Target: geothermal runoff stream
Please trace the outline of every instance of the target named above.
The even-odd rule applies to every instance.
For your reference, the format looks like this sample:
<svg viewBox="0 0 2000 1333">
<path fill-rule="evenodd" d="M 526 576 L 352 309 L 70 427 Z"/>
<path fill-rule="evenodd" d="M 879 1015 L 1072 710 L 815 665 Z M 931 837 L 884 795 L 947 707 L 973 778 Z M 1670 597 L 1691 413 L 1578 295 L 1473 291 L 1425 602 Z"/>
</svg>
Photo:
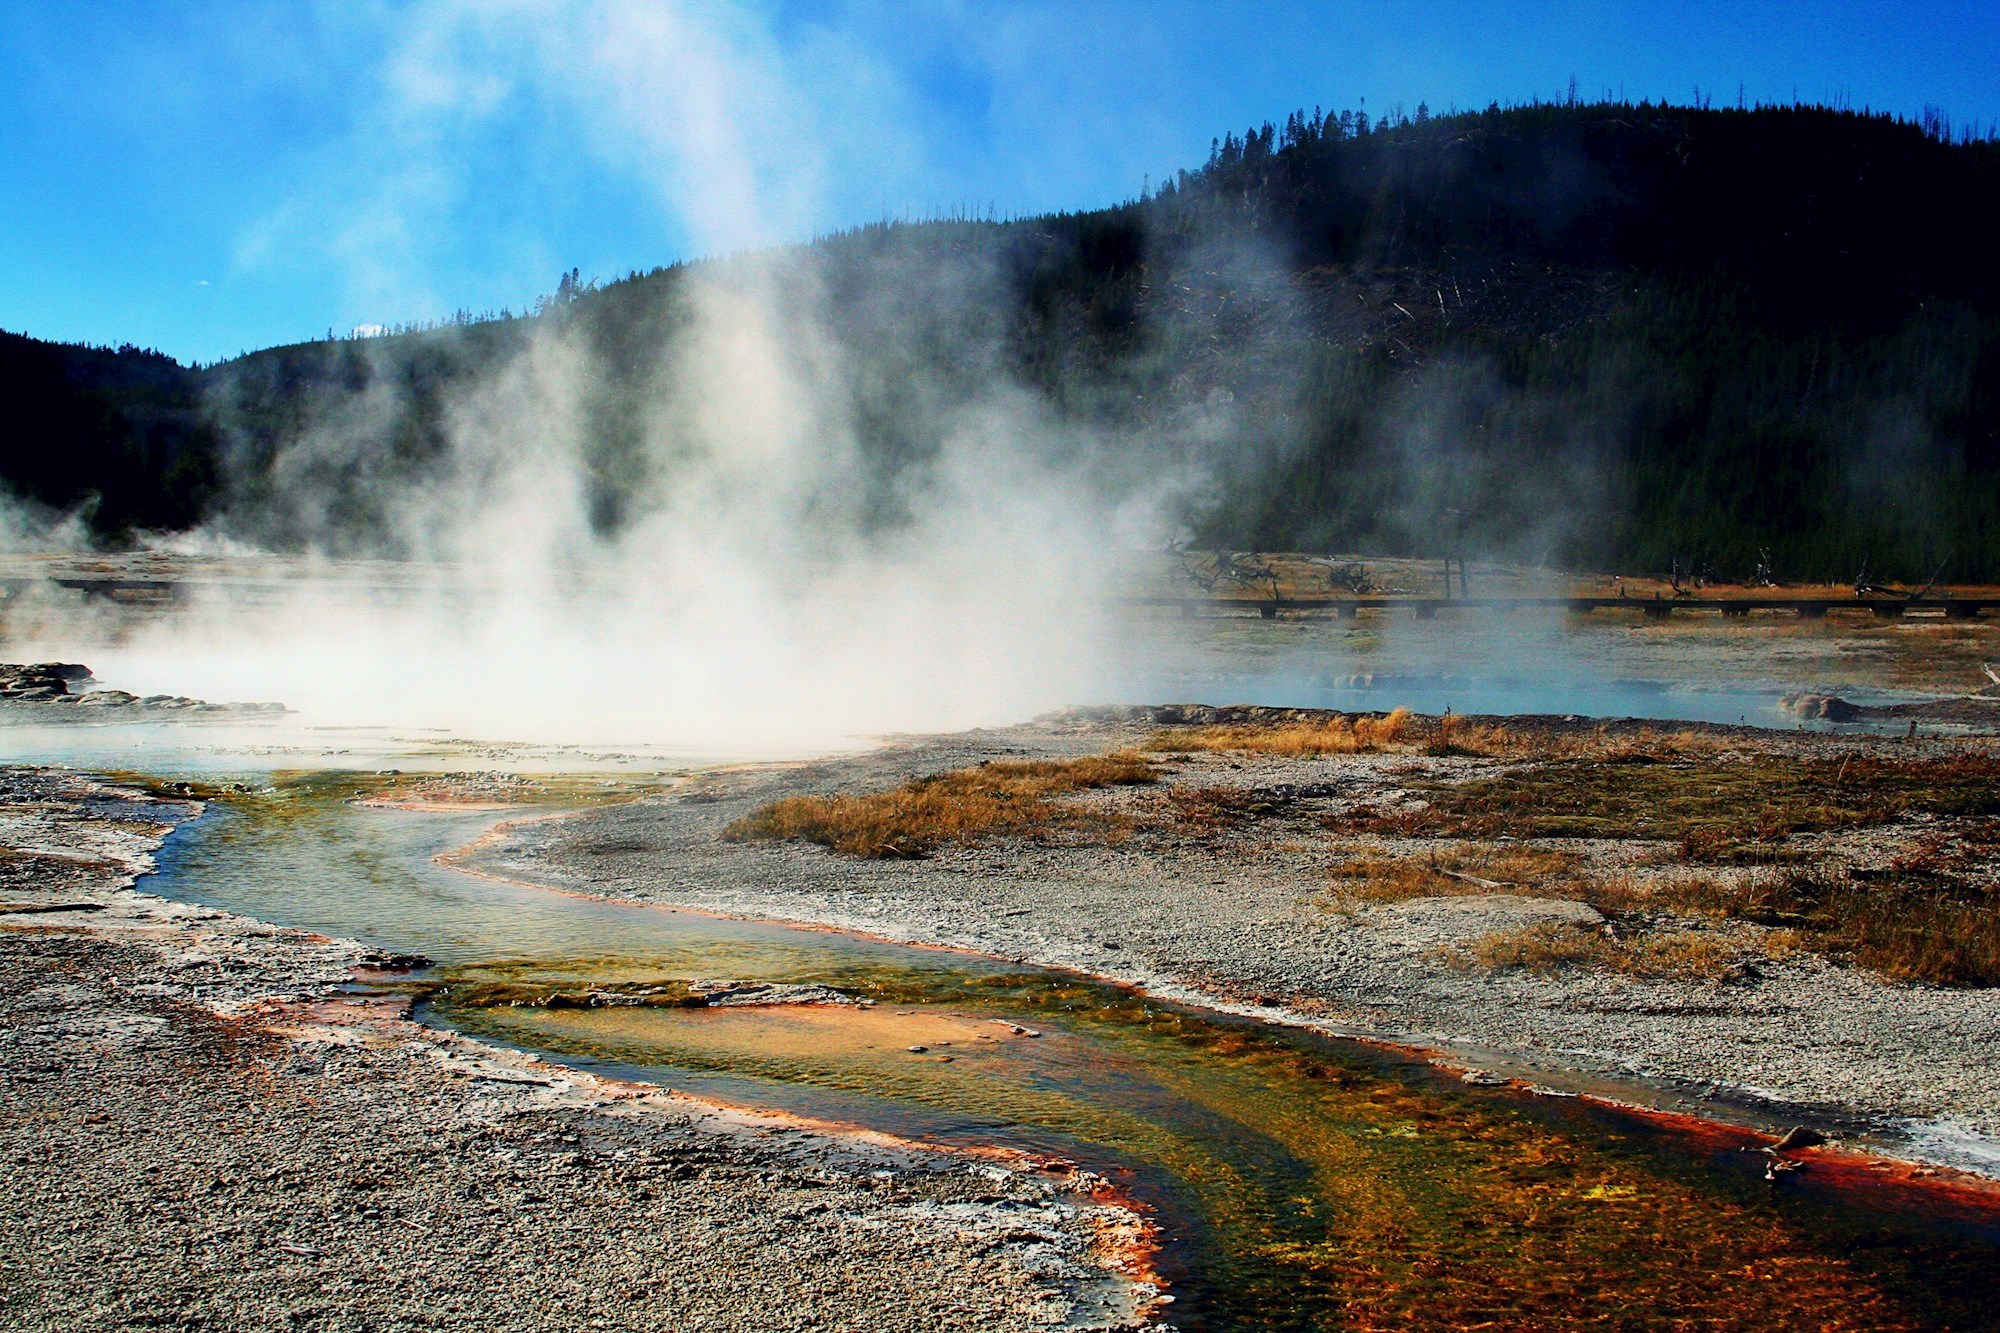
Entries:
<svg viewBox="0 0 2000 1333">
<path fill-rule="evenodd" d="M 1177 1328 L 1335 1328 L 1367 1315 L 1446 1327 L 1488 1318 L 1568 1321 L 1585 1291 L 1634 1315 L 1748 1304 L 1764 1327 L 1794 1326 L 1833 1300 L 1860 1302 L 1888 1318 L 1948 1323 L 1986 1288 L 2000 1236 L 1992 1208 L 1837 1167 L 1770 1182 L 1756 1134 L 1641 1112 L 1605 1099 L 1470 1084 L 1415 1054 L 1175 1005 L 1080 975 L 848 935 L 582 897 L 454 869 L 436 858 L 475 840 L 504 815 L 381 808 L 355 800 L 387 784 L 380 775 L 326 771 L 302 774 L 245 773 L 244 791 L 173 834 L 145 888 L 175 898 L 428 957 L 433 966 L 411 978 L 425 1020 L 584 1067 L 724 1101 L 952 1145 L 1003 1145 L 1099 1170 L 1156 1219 Z M 609 986 L 674 993 L 719 982 L 827 986 L 861 1002 L 835 1005 L 555 1007 L 545 997 Z"/>
</svg>

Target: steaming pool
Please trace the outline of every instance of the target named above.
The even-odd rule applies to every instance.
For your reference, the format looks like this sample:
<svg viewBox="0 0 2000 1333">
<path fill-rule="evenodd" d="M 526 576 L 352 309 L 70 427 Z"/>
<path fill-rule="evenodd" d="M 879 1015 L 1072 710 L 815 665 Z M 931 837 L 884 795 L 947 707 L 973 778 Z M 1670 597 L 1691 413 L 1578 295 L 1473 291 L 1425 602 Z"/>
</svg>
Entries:
<svg viewBox="0 0 2000 1333">
<path fill-rule="evenodd" d="M 722 1100 L 953 1144 L 997 1143 L 1062 1157 L 1103 1172 L 1160 1221 L 1174 1326 L 1223 1330 L 1396 1326 L 1974 1327 L 1991 1323 L 1987 1292 L 2000 1255 L 2000 1212 L 1974 1196 L 1884 1178 L 1833 1159 L 1767 1184 L 1755 1135 L 1579 1098 L 1468 1084 L 1413 1055 L 1160 1002 L 1080 975 L 806 929 L 587 899 L 455 871 L 433 858 L 474 840 L 508 813 L 416 812 L 356 803 L 385 777 L 333 770 L 272 776 L 268 769 L 243 775 L 246 789 L 170 836 L 148 891 L 431 958 L 424 1020 L 599 1070 Z M 492 997 L 614 983 L 677 985 L 693 980 L 824 984 L 874 1002 L 866 1006 L 565 1009 L 492 1003 Z"/>
<path fill-rule="evenodd" d="M 326 724 L 310 713 L 231 723 L 128 722 L 0 717 L 0 739 L 14 761 L 213 778 L 277 770 L 446 772 L 472 770 L 658 777 L 719 764 L 811 758 L 870 749 L 879 738 L 859 734 L 816 744 L 717 754 L 713 750 L 665 745 L 494 742 L 464 737 L 446 729 Z M 1836 722 L 1800 719 L 1782 708 L 1787 689 L 1776 685 L 1732 686 L 1630 678 L 1578 680 L 1553 671 L 1545 678 L 1502 674 L 1329 672 L 1283 660 L 1153 674 L 1121 697 L 1214 705 L 1243 704 L 1385 713 L 1400 705 L 1421 713 L 1572 715 L 1600 719 L 1641 719 L 1897 735 L 1906 724 L 1901 721 Z M 1870 706 L 1928 700 L 1936 696 L 1876 688 L 1844 689 L 1846 701 Z M 1955 729 L 1927 721 L 1926 734 Z"/>
</svg>

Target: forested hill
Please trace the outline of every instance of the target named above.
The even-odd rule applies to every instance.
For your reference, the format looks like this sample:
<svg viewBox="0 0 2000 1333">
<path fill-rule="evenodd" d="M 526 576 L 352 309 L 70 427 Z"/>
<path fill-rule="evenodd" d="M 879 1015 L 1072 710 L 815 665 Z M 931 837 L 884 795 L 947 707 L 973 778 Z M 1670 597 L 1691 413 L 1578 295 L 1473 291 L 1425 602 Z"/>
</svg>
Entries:
<svg viewBox="0 0 2000 1333">
<path fill-rule="evenodd" d="M 1203 545 L 1432 553 L 1449 544 L 1636 571 L 1686 563 L 1739 575 L 1923 578 L 1944 562 L 1946 580 L 2000 577 L 2000 256 L 1986 235 L 2000 210 L 2000 145 L 1890 118 L 1799 106 L 1750 110 L 1565 103 L 1391 119 L 1306 112 L 1217 142 L 1210 160 L 1141 199 L 1100 211 L 999 223 L 944 222 L 865 228 L 796 250 L 854 375 L 847 407 L 881 497 L 880 522 L 895 522 L 899 476 L 935 451 L 938 424 L 1000 379 L 1033 389 L 1075 439 L 1093 440 L 1110 485 L 1171 469 L 1208 476 L 1185 500 L 1189 533 Z M 616 527 L 658 456 L 643 437 L 675 425 L 653 402 L 662 365 L 683 356 L 690 268 L 677 266 L 595 288 L 566 284 L 537 316 L 266 351 L 197 373 L 147 355 L 0 341 L 0 376 L 14 405 L 0 467 L 16 491 L 58 508 L 100 492 L 93 520 L 108 535 L 220 516 L 254 538 L 383 550 L 397 539 L 376 508 L 383 482 L 432 476 L 449 456 L 451 405 L 550 329 L 589 354 L 593 370 L 576 396 L 602 524 Z"/>
<path fill-rule="evenodd" d="M 103 535 L 181 527 L 216 501 L 219 436 L 203 409 L 201 376 L 161 353 L 134 348 L 104 349 L 49 343 L 0 331 L 0 477 L 15 497 L 53 517 L 86 506 L 85 519 Z"/>
</svg>

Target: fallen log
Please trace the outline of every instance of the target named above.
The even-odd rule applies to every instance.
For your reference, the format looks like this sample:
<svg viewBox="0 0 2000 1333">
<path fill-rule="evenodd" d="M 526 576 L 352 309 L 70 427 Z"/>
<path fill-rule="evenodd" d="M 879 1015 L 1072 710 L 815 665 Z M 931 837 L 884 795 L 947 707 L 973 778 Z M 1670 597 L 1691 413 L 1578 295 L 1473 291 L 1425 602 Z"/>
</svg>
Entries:
<svg viewBox="0 0 2000 1333">
<path fill-rule="evenodd" d="M 1464 872 L 1440 868 L 1436 868 L 1438 873 L 1446 877 L 1461 881 L 1488 890 L 1499 890 L 1520 887 L 1511 882 L 1493 880 Z"/>
</svg>

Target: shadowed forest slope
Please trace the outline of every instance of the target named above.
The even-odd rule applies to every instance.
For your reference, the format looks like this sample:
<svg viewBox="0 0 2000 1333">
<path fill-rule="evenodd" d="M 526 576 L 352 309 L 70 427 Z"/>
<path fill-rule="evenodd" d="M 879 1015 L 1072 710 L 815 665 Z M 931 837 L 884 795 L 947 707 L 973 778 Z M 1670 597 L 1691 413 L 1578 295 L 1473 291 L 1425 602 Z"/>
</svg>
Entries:
<svg viewBox="0 0 2000 1333">
<path fill-rule="evenodd" d="M 838 371 L 840 427 L 852 437 L 867 521 L 893 526 L 943 435 L 1002 393 L 1032 402 L 1043 449 L 1108 488 L 1141 488 L 1172 476 L 1185 535 L 1203 545 L 1432 554 L 1447 546 L 1636 571 L 1681 566 L 1795 578 L 2000 578 L 2000 260 L 1985 233 L 2000 210 L 2000 145 L 1893 118 L 1805 107 L 1730 109 L 1559 103 L 1435 117 L 1305 113 L 1218 141 L 1209 161 L 1141 199 L 1098 211 L 1006 221 L 871 226 L 775 254 L 654 270 L 600 287 L 571 277 L 531 316 L 272 349 L 197 371 L 150 354 L 0 341 L 0 380 L 10 392 L 0 472 L 20 496 L 59 511 L 98 495 L 88 521 L 106 537 L 209 521 L 270 544 L 391 553 L 410 547 L 383 495 L 463 469 L 464 403 L 541 349 L 578 369 L 562 381 L 597 525 L 614 530 L 670 478 L 676 433 L 696 430 L 675 394 L 725 370 L 702 361 L 692 287 L 726 266 L 762 263 L 781 307 L 812 313 Z"/>
</svg>

